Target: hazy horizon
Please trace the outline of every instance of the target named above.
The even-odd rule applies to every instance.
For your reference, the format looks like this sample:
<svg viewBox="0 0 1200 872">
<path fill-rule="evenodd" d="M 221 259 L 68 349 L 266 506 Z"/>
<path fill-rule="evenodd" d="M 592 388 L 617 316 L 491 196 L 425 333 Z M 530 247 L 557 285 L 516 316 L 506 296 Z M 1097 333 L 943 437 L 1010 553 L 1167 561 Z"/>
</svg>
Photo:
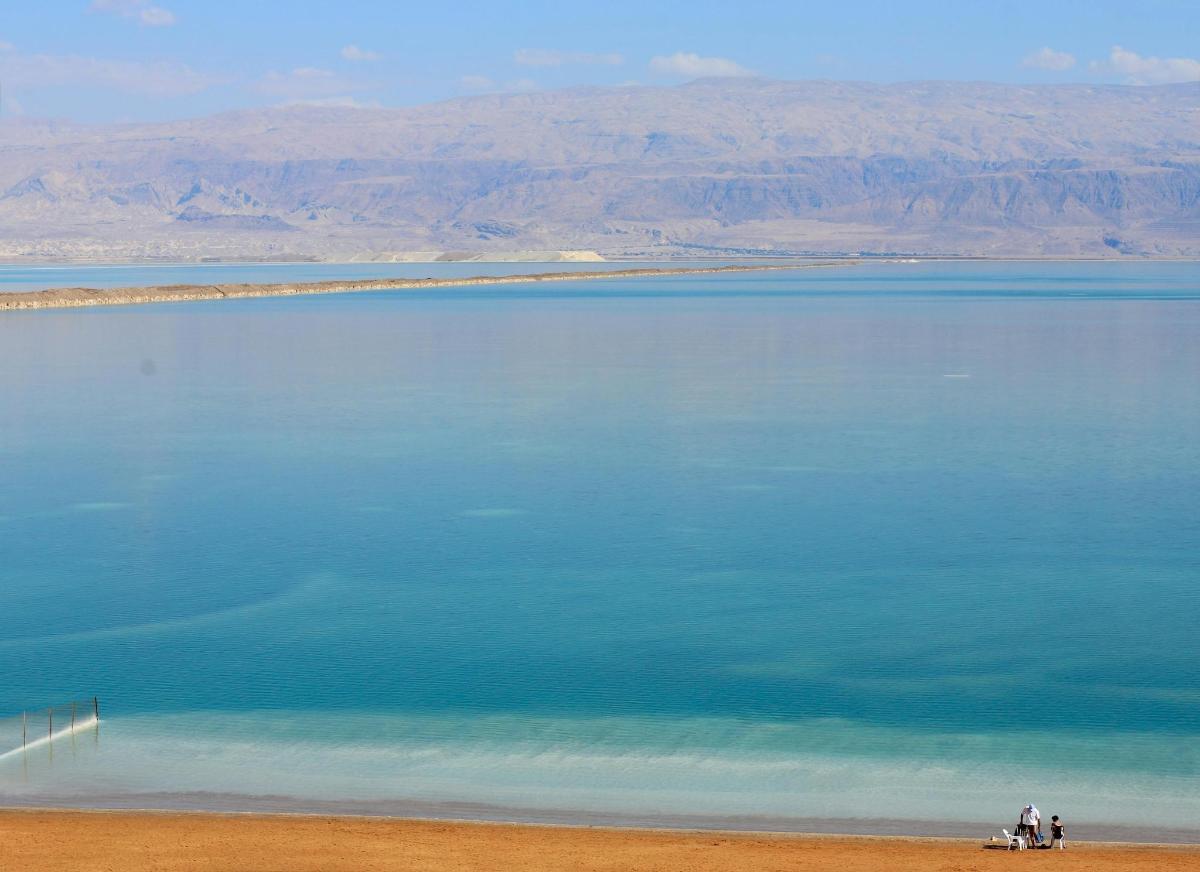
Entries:
<svg viewBox="0 0 1200 872">
<path fill-rule="evenodd" d="M 55 0 L 8 9 L 0 26 L 0 117 L 28 116 L 93 122 L 166 121 L 297 102 L 388 107 L 414 106 L 472 94 L 537 92 L 578 86 L 669 85 L 711 76 L 882 83 L 938 81 L 1010 83 L 1157 84 L 1200 81 L 1200 62 L 1190 35 L 1200 30 L 1200 8 L 1181 2 L 1060 4 L 1012 3 L 998 9 L 958 8 L 951 16 L 934 0 L 897 5 L 868 0 L 836 4 L 744 3 L 734 12 L 723 6 L 666 2 L 649 6 L 620 0 L 600 7 L 577 5 L 566 15 L 557 5 L 534 1 L 515 9 L 468 1 L 449 9 L 413 6 L 398 10 L 377 0 L 351 0 L 332 6 L 307 6 L 299 16 L 284 2 L 263 2 L 247 8 L 185 0 Z"/>
<path fill-rule="evenodd" d="M 740 77 L 706 76 L 675 82 L 627 82 L 612 84 L 582 83 L 560 87 L 531 90 L 514 89 L 431 97 L 430 99 L 390 105 L 337 100 L 292 100 L 283 102 L 220 108 L 185 116 L 137 119 L 82 119 L 64 115 L 40 115 L 24 111 L 20 114 L 0 115 L 0 122 L 52 124 L 83 128 L 156 126 L 227 116 L 303 110 L 344 110 L 348 112 L 404 112 L 442 105 L 516 97 L 545 98 L 556 94 L 631 93 L 654 91 L 670 92 L 690 87 L 713 84 L 737 84 L 741 82 L 802 86 L 839 86 L 891 90 L 915 87 L 946 86 L 976 86 L 980 88 L 1017 88 L 1033 91 L 1062 91 L 1074 89 L 1096 91 L 1189 93 L 1193 82 L 1130 83 L 1126 82 L 1099 82 L 1082 79 L 1057 82 L 1015 82 L 998 79 L 956 79 L 916 78 L 891 81 L 826 77 L 795 78 L 755 75 Z"/>
</svg>

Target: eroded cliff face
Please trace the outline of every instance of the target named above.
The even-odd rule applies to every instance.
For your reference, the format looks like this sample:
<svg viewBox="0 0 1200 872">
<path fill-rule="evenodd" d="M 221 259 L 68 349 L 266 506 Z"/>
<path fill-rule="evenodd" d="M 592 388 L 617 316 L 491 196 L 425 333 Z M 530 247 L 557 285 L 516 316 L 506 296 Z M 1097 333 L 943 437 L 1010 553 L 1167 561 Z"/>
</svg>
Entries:
<svg viewBox="0 0 1200 872">
<path fill-rule="evenodd" d="M 889 252 L 1036 255 L 1200 254 L 1200 84 L 1154 87 L 1024 86 L 936 83 L 884 86 L 710 79 L 677 88 L 588 89 L 467 99 L 404 110 L 293 107 L 166 124 L 96 127 L 7 120 L 0 127 L 0 255 L 216 257 L 295 254 L 332 257 L 417 249 L 597 249 L 610 254 L 733 248 L 794 252 Z"/>
</svg>

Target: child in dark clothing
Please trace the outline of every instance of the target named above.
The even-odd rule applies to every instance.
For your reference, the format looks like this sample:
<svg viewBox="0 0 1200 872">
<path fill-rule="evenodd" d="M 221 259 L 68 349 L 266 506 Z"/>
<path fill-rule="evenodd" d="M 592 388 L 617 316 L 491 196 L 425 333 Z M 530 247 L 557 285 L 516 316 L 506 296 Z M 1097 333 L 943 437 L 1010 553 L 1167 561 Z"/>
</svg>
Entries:
<svg viewBox="0 0 1200 872">
<path fill-rule="evenodd" d="M 1051 819 L 1051 838 L 1050 847 L 1053 848 L 1056 840 L 1060 850 L 1065 850 L 1065 826 L 1057 815 L 1053 815 Z"/>
</svg>

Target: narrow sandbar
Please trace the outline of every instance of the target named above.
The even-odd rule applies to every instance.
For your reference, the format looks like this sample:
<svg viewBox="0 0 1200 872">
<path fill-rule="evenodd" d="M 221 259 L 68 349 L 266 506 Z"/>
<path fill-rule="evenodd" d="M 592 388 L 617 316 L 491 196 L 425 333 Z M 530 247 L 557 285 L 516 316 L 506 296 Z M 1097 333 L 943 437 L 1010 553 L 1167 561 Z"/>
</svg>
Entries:
<svg viewBox="0 0 1200 872">
<path fill-rule="evenodd" d="M 410 290 L 541 282 L 584 281 L 791 270 L 848 265 L 859 261 L 842 260 L 796 264 L 734 265 L 707 267 L 647 268 L 618 269 L 609 271 L 557 272 L 452 278 L 401 278 L 259 284 L 172 285 L 99 289 L 75 287 L 0 294 L 0 310 L 13 310 L 155 303 L 399 290 Z"/>
</svg>

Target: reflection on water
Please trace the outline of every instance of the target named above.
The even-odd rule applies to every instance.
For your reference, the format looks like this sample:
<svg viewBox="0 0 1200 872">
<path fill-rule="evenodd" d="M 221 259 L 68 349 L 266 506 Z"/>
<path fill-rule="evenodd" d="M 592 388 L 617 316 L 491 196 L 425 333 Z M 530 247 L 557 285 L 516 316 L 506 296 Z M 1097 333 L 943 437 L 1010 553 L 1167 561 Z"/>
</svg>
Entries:
<svg viewBox="0 0 1200 872">
<path fill-rule="evenodd" d="M 0 318 L 0 518 L 0 700 L 8 710 L 94 692 L 111 703 L 100 749 L 16 782 L 0 767 L 0 796 L 175 791 L 271 793 L 313 798 L 430 798 L 591 808 L 897 817 L 917 805 L 922 814 L 974 819 L 1049 796 L 1081 820 L 1109 821 L 1123 796 L 1161 823 L 1200 819 L 1195 625 L 1200 613 L 1200 443 L 1200 308 L 1196 264 L 946 265 L 603 283 L 18 313 Z"/>
</svg>

